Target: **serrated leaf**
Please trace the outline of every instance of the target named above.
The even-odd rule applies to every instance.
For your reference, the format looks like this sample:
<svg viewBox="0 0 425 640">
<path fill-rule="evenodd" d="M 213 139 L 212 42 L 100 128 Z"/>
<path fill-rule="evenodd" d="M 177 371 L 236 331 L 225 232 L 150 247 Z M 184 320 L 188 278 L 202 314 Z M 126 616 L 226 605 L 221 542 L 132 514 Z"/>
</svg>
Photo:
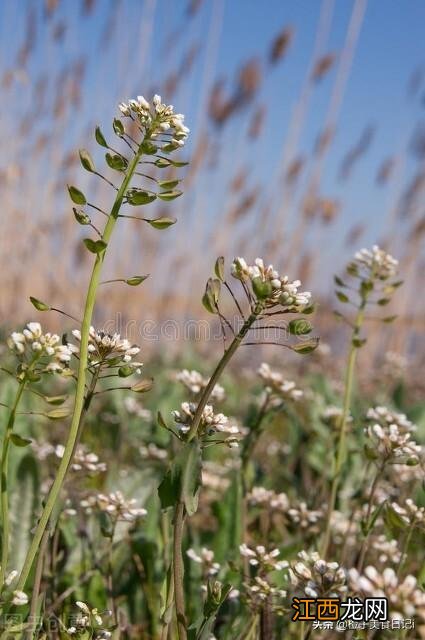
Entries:
<svg viewBox="0 0 425 640">
<path fill-rule="evenodd" d="M 128 165 L 128 161 L 123 157 L 117 154 L 112 154 L 108 152 L 105 155 L 105 160 L 109 167 L 117 171 L 121 172 L 125 171 Z"/>
<path fill-rule="evenodd" d="M 178 221 L 174 218 L 168 217 L 160 217 L 158 218 L 146 220 L 153 228 L 158 229 L 165 229 L 176 223 Z"/>
<path fill-rule="evenodd" d="M 103 147 L 107 148 L 108 146 L 107 142 L 102 133 L 99 126 L 96 126 L 95 131 L 95 138 L 98 144 Z"/>
<path fill-rule="evenodd" d="M 137 206 L 144 205 L 148 204 L 152 202 L 156 199 L 156 195 L 139 189 L 131 189 L 127 191 L 126 195 L 128 203 L 133 206 Z"/>
<path fill-rule="evenodd" d="M 122 137 L 124 135 L 125 129 L 124 131 L 124 126 L 121 120 L 117 118 L 116 117 L 113 121 L 113 129 L 115 133 L 118 137 Z"/>
<path fill-rule="evenodd" d="M 197 511 L 199 489 L 201 484 L 201 451 L 199 441 L 194 439 L 182 447 L 165 476 L 158 489 L 158 493 L 161 501 L 161 507 L 165 509 L 173 506 L 182 501 L 189 516 L 193 515 Z"/>
<path fill-rule="evenodd" d="M 291 335 L 305 335 L 310 334 L 313 328 L 311 324 L 306 320 L 301 318 L 292 320 L 288 323 L 288 330 Z"/>
<path fill-rule="evenodd" d="M 80 149 L 79 151 L 79 155 L 81 163 L 83 167 L 83 168 L 89 172 L 94 172 L 95 170 L 95 166 L 91 156 L 88 151 L 84 149 Z"/>
<path fill-rule="evenodd" d="M 95 254 L 99 254 L 105 251 L 107 245 L 103 240 L 99 240 L 95 241 L 89 238 L 87 238 L 83 240 L 83 241 L 86 247 L 90 252 Z"/>
<path fill-rule="evenodd" d="M 165 191 L 157 194 L 157 197 L 165 201 L 169 201 L 173 200 L 182 195 L 182 191 L 176 190 L 173 190 L 169 191 Z"/>
<path fill-rule="evenodd" d="M 137 286 L 139 285 L 146 280 L 149 276 L 149 274 L 141 276 L 134 276 L 125 280 L 125 284 L 132 286 Z"/>
<path fill-rule="evenodd" d="M 67 408 L 63 408 L 61 409 L 55 409 L 51 411 L 44 414 L 46 418 L 53 420 L 57 420 L 64 419 L 70 416 L 71 411 Z"/>
<path fill-rule="evenodd" d="M 348 303 L 349 301 L 349 299 L 347 295 L 340 291 L 336 291 L 336 295 L 340 302 L 344 303 Z"/>
<path fill-rule="evenodd" d="M 144 393 L 149 391 L 152 389 L 154 382 L 153 378 L 147 378 L 138 382 L 134 385 L 131 387 L 131 391 L 138 393 Z"/>
<path fill-rule="evenodd" d="M 29 445 L 32 441 L 29 439 L 22 437 L 15 433 L 10 434 L 10 439 L 13 444 L 18 447 L 25 447 Z"/>
<path fill-rule="evenodd" d="M 73 186 L 68 185 L 68 191 L 71 199 L 75 204 L 80 205 L 85 205 L 87 202 L 86 198 L 82 191 Z"/>
<path fill-rule="evenodd" d="M 224 258 L 225 257 L 221 256 L 217 258 L 214 269 L 216 275 L 218 279 L 222 282 L 224 282 Z"/>
<path fill-rule="evenodd" d="M 36 298 L 32 296 L 30 296 L 30 300 L 34 307 L 39 311 L 48 311 L 52 308 L 50 306 Z"/>
</svg>

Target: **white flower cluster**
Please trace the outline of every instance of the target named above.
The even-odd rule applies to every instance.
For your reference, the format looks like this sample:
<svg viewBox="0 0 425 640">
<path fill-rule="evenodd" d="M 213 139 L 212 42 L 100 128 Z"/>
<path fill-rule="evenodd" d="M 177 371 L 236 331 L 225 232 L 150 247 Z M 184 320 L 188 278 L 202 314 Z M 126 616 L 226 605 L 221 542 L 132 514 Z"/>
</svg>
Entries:
<svg viewBox="0 0 425 640">
<path fill-rule="evenodd" d="M 318 529 L 317 527 L 318 523 L 323 516 L 323 512 L 320 510 L 310 510 L 305 502 L 301 501 L 295 506 L 289 509 L 287 513 L 292 522 L 300 528 L 304 530 L 308 530 L 309 533 L 315 533 Z"/>
<path fill-rule="evenodd" d="M 252 491 L 247 496 L 247 500 L 251 506 L 257 506 L 266 507 L 272 511 L 282 512 L 285 513 L 289 508 L 289 501 L 287 495 L 283 493 L 276 494 L 273 490 L 269 490 L 263 487 L 253 487 Z"/>
<path fill-rule="evenodd" d="M 152 412 L 149 410 L 143 407 L 141 403 L 136 400 L 133 396 L 126 396 L 123 401 L 124 406 L 127 412 L 136 416 L 144 420 L 149 421 L 152 419 Z"/>
<path fill-rule="evenodd" d="M 220 564 L 214 561 L 214 552 L 208 548 L 202 547 L 198 554 L 193 548 L 189 548 L 186 553 L 190 559 L 198 564 L 201 564 L 207 576 L 211 577 L 217 575 L 220 570 Z"/>
<path fill-rule="evenodd" d="M 133 356 L 137 355 L 140 351 L 139 347 L 130 343 L 127 339 L 121 337 L 118 333 L 110 334 L 101 331 L 97 331 L 92 327 L 90 327 L 89 340 L 88 344 L 89 360 L 91 366 L 100 366 L 108 362 L 109 359 L 114 360 L 119 358 L 122 363 L 134 368 L 135 372 L 140 373 L 140 367 L 144 364 L 141 362 L 136 362 L 132 361 Z M 71 332 L 78 342 L 81 342 L 81 333 L 78 329 Z M 67 345 L 75 354 L 79 354 L 79 347 L 71 344 Z"/>
<path fill-rule="evenodd" d="M 150 104 L 143 96 L 137 96 L 137 99 L 132 99 L 125 103 L 119 103 L 119 109 L 123 116 L 130 117 L 135 117 L 150 138 L 155 138 L 159 133 L 169 132 L 172 136 L 168 144 L 175 148 L 183 146 L 191 129 L 184 125 L 184 115 L 179 113 L 175 114 L 173 105 L 166 105 L 162 103 L 161 96 L 155 94 Z M 164 151 L 172 150 L 166 144 Z"/>
<path fill-rule="evenodd" d="M 274 570 L 283 570 L 289 566 L 288 562 L 283 560 L 279 561 L 276 559 L 280 554 L 280 550 L 276 548 L 268 552 L 264 546 L 260 545 L 257 546 L 253 549 L 249 547 L 244 543 L 239 546 L 241 555 L 248 558 L 249 564 L 257 567 L 261 570 L 265 570 L 269 571 Z"/>
<path fill-rule="evenodd" d="M 72 619 L 72 625 L 67 630 L 67 634 L 71 636 L 79 635 L 83 632 L 90 632 L 90 636 L 96 640 L 107 640 L 112 637 L 112 633 L 106 630 L 97 628 L 103 624 L 102 618 L 97 608 L 90 609 L 90 607 L 85 603 L 81 601 L 77 601 L 75 604 L 80 610 L 79 615 Z M 96 631 L 95 635 L 92 634 Z"/>
<path fill-rule="evenodd" d="M 271 306 L 279 304 L 291 311 L 301 311 L 311 303 L 311 293 L 307 291 L 303 292 L 298 291 L 301 285 L 300 280 L 290 281 L 288 276 L 280 276 L 278 272 L 274 269 L 272 265 L 265 267 L 263 260 L 257 257 L 253 265 L 249 266 L 244 258 L 238 257 L 233 260 L 231 268 L 232 276 L 243 282 L 250 281 L 257 298 L 265 299 L 266 305 Z"/>
<path fill-rule="evenodd" d="M 398 426 L 400 432 L 411 431 L 409 432 L 416 431 L 417 427 L 403 414 L 391 411 L 386 406 L 377 406 L 368 410 L 367 414 L 367 418 L 372 421 L 376 421 L 385 427 L 394 424 Z"/>
<path fill-rule="evenodd" d="M 415 525 L 425 524 L 425 507 L 418 507 L 411 498 L 407 498 L 403 506 L 402 506 L 395 502 L 392 502 L 391 505 L 394 510 L 406 524 L 410 526 Z"/>
<path fill-rule="evenodd" d="M 132 522 L 141 517 L 147 515 L 146 509 L 137 507 L 137 501 L 133 499 L 126 500 L 120 490 L 107 495 L 101 494 L 88 497 L 80 502 L 81 507 L 85 509 L 86 513 L 90 513 L 96 508 L 103 512 L 108 514 L 114 519 L 128 522 Z"/>
<path fill-rule="evenodd" d="M 146 444 L 148 445 L 143 445 L 139 447 L 139 452 L 142 458 L 152 460 L 159 461 L 163 461 L 167 459 L 169 455 L 167 449 L 162 448 L 158 447 L 154 442 Z"/>
<path fill-rule="evenodd" d="M 279 372 L 272 370 L 267 363 L 262 363 L 258 370 L 258 374 L 262 380 L 266 383 L 266 390 L 270 393 L 272 392 L 284 400 L 298 401 L 303 395 L 303 391 L 296 388 L 296 383 L 285 379 Z"/>
<path fill-rule="evenodd" d="M 381 280 L 385 280 L 396 275 L 398 268 L 398 261 L 384 250 L 380 249 L 378 245 L 374 245 L 371 250 L 364 248 L 354 254 L 354 259 L 356 264 L 360 267 L 364 268 L 367 272 L 368 277 L 373 278 L 377 278 Z"/>
<path fill-rule="evenodd" d="M 68 364 L 71 358 L 71 349 L 66 345 L 61 344 L 59 335 L 48 333 L 43 334 L 40 323 L 36 322 L 30 322 L 22 332 L 13 332 L 8 340 L 8 346 L 22 358 L 28 361 L 45 357 L 50 360 L 44 370 L 55 373 L 62 373 L 64 369 Z"/>
<path fill-rule="evenodd" d="M 208 380 L 202 376 L 202 374 L 195 370 L 184 369 L 176 374 L 176 380 L 181 383 L 192 393 L 196 395 L 200 393 L 208 384 Z M 225 396 L 225 392 L 222 386 L 216 383 L 210 398 L 219 402 L 224 400 Z"/>
<path fill-rule="evenodd" d="M 389 614 L 392 619 L 401 619 L 417 617 L 425 619 L 425 593 L 418 587 L 417 580 L 412 574 L 407 576 L 401 582 L 393 568 L 386 568 L 380 574 L 374 566 L 367 566 L 362 576 L 356 569 L 350 569 L 349 574 L 350 584 L 353 591 L 364 597 L 384 597 L 388 599 L 388 608 Z"/>
<path fill-rule="evenodd" d="M 368 418 L 374 420 L 379 419 L 379 421 L 365 428 L 365 433 L 370 443 L 369 448 L 379 460 L 385 463 L 389 462 L 412 465 L 417 465 L 420 461 L 423 448 L 411 439 L 411 433 L 413 426 L 402 414 L 397 414 L 385 413 L 384 417 L 378 416 L 376 409 L 373 409 L 368 412 Z M 383 412 L 385 408 L 381 408 Z"/>
<path fill-rule="evenodd" d="M 321 558 L 317 552 L 308 553 L 302 550 L 298 555 L 299 560 L 292 565 L 289 572 L 291 582 L 295 589 L 312 598 L 323 597 L 339 597 L 347 592 L 346 579 L 346 574 L 343 568 L 341 568 L 337 562 L 327 562 Z"/>
<path fill-rule="evenodd" d="M 71 463 L 71 470 L 77 472 L 85 471 L 90 474 L 105 472 L 107 469 L 106 463 L 99 461 L 97 454 L 91 452 L 87 452 L 83 445 L 79 445 L 77 448 Z M 57 457 L 61 459 L 64 455 L 65 447 L 62 445 L 57 445 L 54 450 Z"/>
<path fill-rule="evenodd" d="M 288 593 L 284 590 L 271 585 L 266 579 L 256 575 L 250 583 L 245 582 L 244 585 L 247 595 L 251 604 L 260 605 L 267 599 L 270 603 L 270 599 L 284 599 Z M 271 602 L 273 609 L 277 607 Z"/>
<path fill-rule="evenodd" d="M 215 433 L 220 433 L 224 434 L 226 444 L 230 447 L 237 447 L 238 443 L 237 436 L 241 436 L 238 426 L 229 424 L 229 419 L 222 413 L 215 414 L 212 406 L 207 404 L 203 410 L 199 430 L 200 436 L 209 436 Z M 189 432 L 192 421 L 196 411 L 197 406 L 195 403 L 183 402 L 180 409 L 172 412 L 175 421 L 178 425 L 180 431 L 183 435 Z"/>
<path fill-rule="evenodd" d="M 378 554 L 377 560 L 382 564 L 386 565 L 391 562 L 395 564 L 399 564 L 401 557 L 401 553 L 399 549 L 397 540 L 394 539 L 390 540 L 383 534 L 371 538 L 370 547 Z"/>
<path fill-rule="evenodd" d="M 331 405 L 326 407 L 322 413 L 321 417 L 324 423 L 329 425 L 335 428 L 340 428 L 341 419 L 343 415 L 343 410 L 339 407 Z M 347 424 L 353 423 L 353 419 L 351 415 L 348 415 L 346 420 Z"/>
</svg>

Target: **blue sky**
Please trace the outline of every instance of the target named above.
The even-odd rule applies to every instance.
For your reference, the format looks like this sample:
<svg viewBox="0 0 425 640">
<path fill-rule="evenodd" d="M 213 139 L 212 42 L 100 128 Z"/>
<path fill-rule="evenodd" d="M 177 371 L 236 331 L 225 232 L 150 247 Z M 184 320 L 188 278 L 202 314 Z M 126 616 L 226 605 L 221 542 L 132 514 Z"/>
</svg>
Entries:
<svg viewBox="0 0 425 640">
<path fill-rule="evenodd" d="M 4 107 L 7 118 L 16 122 L 20 115 L 31 116 L 37 79 L 44 74 L 49 75 L 48 94 L 52 101 L 59 82 L 68 67 L 81 57 L 87 60 L 82 89 L 82 102 L 78 110 L 71 106 L 65 114 L 66 127 L 56 132 L 57 140 L 71 149 L 87 139 L 88 127 L 97 122 L 108 128 L 116 103 L 125 97 L 159 88 L 167 74 L 178 65 L 192 43 L 199 43 L 201 51 L 191 75 L 182 72 L 182 81 L 172 101 L 186 116 L 193 133 L 187 152 L 190 157 L 197 138 L 205 131 L 221 142 L 220 163 L 214 171 L 206 170 L 186 197 L 181 232 L 188 233 L 196 221 L 197 209 L 201 202 L 198 190 L 203 189 L 202 207 L 213 222 L 225 206 L 227 184 L 239 165 L 249 166 L 253 181 L 261 187 L 265 199 L 270 193 L 276 199 L 279 192 L 277 165 L 287 133 L 292 110 L 298 99 L 311 57 L 323 3 L 317 0 L 204 0 L 195 16 L 187 19 L 187 0 L 97 0 L 86 15 L 82 10 L 83 0 L 62 0 L 49 20 L 45 19 L 42 0 L 6 0 L 0 4 L 0 71 L 16 67 L 15 58 L 25 34 L 28 11 L 32 8 L 36 34 L 34 48 L 24 70 L 17 74 L 15 83 L 4 95 Z M 321 183 L 321 193 L 343 201 L 343 214 L 335 226 L 334 237 L 341 239 L 354 222 L 368 222 L 364 242 L 374 242 L 384 234 L 388 207 L 398 186 L 383 189 L 375 185 L 375 176 L 380 163 L 389 155 L 402 151 L 414 128 L 423 118 L 425 81 L 415 99 L 407 97 L 406 88 L 411 73 L 424 65 L 425 2 L 418 0 L 401 1 L 369 0 L 343 100 L 336 136 L 327 156 Z M 209 122 L 204 108 L 211 84 L 221 76 L 231 86 L 240 65 L 250 57 L 259 57 L 264 67 L 270 42 L 284 26 L 293 26 L 294 36 L 287 57 L 264 75 L 260 91 L 250 109 L 238 113 L 219 131 Z M 309 155 L 323 124 L 336 74 L 336 65 L 314 91 L 297 152 Z M 333 7 L 329 34 L 322 52 L 341 53 L 354 3 L 350 0 L 323 0 Z M 355 167 L 349 180 L 342 183 L 338 178 L 339 167 L 346 153 L 357 141 L 367 125 L 376 126 L 375 134 L 368 152 Z M 252 110 L 261 103 L 267 106 L 266 124 L 260 139 L 251 147 L 246 143 L 245 134 Z M 34 127 L 33 135 L 51 129 L 50 103 Z M 108 46 L 102 38 L 108 18 L 115 7 L 115 30 Z M 52 33 L 62 22 L 68 26 L 61 42 L 52 41 Z M 14 152 L 18 157 L 26 159 L 28 139 L 21 139 Z M 415 171 L 415 162 L 407 154 L 404 180 Z M 3 148 L 7 147 L 10 130 L 7 125 L 3 130 Z M 179 35 L 173 47 L 169 43 L 170 33 Z M 291 217 L 296 221 L 296 199 Z M 211 69 L 206 63 L 213 58 Z M 205 243 L 209 238 L 207 225 Z"/>
</svg>

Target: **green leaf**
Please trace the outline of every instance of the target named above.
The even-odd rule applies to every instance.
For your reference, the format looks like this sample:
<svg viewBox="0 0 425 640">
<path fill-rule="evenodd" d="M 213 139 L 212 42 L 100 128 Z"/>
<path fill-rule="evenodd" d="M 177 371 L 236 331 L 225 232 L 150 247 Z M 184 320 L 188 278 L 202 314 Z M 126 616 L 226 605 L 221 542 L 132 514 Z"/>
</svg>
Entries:
<svg viewBox="0 0 425 640">
<path fill-rule="evenodd" d="M 302 313 L 305 315 L 309 315 L 314 313 L 316 308 L 316 306 L 314 303 L 310 305 L 304 308 L 303 307 Z"/>
<path fill-rule="evenodd" d="M 118 373 L 119 377 L 124 378 L 128 377 L 134 373 L 134 368 L 128 365 L 123 365 L 118 369 Z"/>
<path fill-rule="evenodd" d="M 49 404 L 54 405 L 61 405 L 68 399 L 68 395 L 59 395 L 55 396 L 44 396 L 44 400 Z"/>
<path fill-rule="evenodd" d="M 32 538 L 32 530 L 35 520 L 35 515 L 39 507 L 39 499 L 40 493 L 38 464 L 31 453 L 27 452 L 22 458 L 19 463 L 14 480 L 11 484 L 10 518 L 12 527 L 10 539 L 11 548 L 10 551 L 10 556 L 13 561 L 13 566 L 22 567 L 24 562 L 27 551 Z"/>
<path fill-rule="evenodd" d="M 158 229 L 165 229 L 172 225 L 176 223 L 178 221 L 174 218 L 168 217 L 161 217 L 153 219 L 147 220 L 146 220 L 153 228 Z"/>
<path fill-rule="evenodd" d="M 348 303 L 349 301 L 349 299 L 347 295 L 340 291 L 336 291 L 336 295 L 340 302 L 344 303 Z"/>
<path fill-rule="evenodd" d="M 382 322 L 387 323 L 391 323 L 396 320 L 398 316 L 396 315 L 392 315 L 394 316 L 390 316 L 382 318 Z"/>
<path fill-rule="evenodd" d="M 173 200 L 182 195 L 182 191 L 175 190 L 173 191 L 168 191 L 162 192 L 157 194 L 157 197 L 165 201 L 169 201 Z"/>
<path fill-rule="evenodd" d="M 99 126 L 96 126 L 95 131 L 95 138 L 98 144 L 103 147 L 107 148 L 109 146 L 108 145 L 105 138 L 102 133 Z"/>
<path fill-rule="evenodd" d="M 124 126 L 121 120 L 117 118 L 116 117 L 113 121 L 113 129 L 115 133 L 118 137 L 122 137 L 124 135 L 125 131 Z"/>
<path fill-rule="evenodd" d="M 113 169 L 121 172 L 125 171 L 128 165 L 128 161 L 122 156 L 117 154 L 112 154 L 108 152 L 105 155 L 105 160 L 109 167 Z"/>
<path fill-rule="evenodd" d="M 384 521 L 387 526 L 390 530 L 395 529 L 400 529 L 404 530 L 406 527 L 406 523 L 397 511 L 394 510 L 392 506 L 388 503 L 386 503 L 383 518 L 384 516 Z"/>
<path fill-rule="evenodd" d="M 302 319 L 297 319 L 291 320 L 288 324 L 288 330 L 291 335 L 305 335 L 310 334 L 313 328 L 311 324 L 307 320 L 300 318 Z"/>
<path fill-rule="evenodd" d="M 183 502 L 187 513 L 190 516 L 196 512 L 198 503 L 198 496 L 201 483 L 201 451 L 198 439 L 193 439 L 180 450 L 158 489 L 159 498 L 163 509 L 173 506 L 179 502 Z"/>
<path fill-rule="evenodd" d="M 273 291 L 272 284 L 268 281 L 263 281 L 261 277 L 257 277 L 252 280 L 252 284 L 253 290 L 255 294 L 258 299 L 264 299 L 269 298 Z"/>
<path fill-rule="evenodd" d="M 125 280 L 125 284 L 132 286 L 137 286 L 139 285 L 146 280 L 149 276 L 149 274 L 141 276 L 134 276 Z"/>
<path fill-rule="evenodd" d="M 36 298 L 32 296 L 30 296 L 30 300 L 34 307 L 39 311 L 47 311 L 51 310 L 51 307 L 45 303 Z"/>
<path fill-rule="evenodd" d="M 144 141 L 142 144 L 142 150 L 144 154 L 149 155 L 154 155 L 157 151 L 158 150 L 157 146 L 150 141 Z"/>
<path fill-rule="evenodd" d="M 83 240 L 83 241 L 87 249 L 92 253 L 96 254 L 100 254 L 105 251 L 107 245 L 103 240 L 99 240 L 95 241 L 89 238 L 87 238 Z"/>
<path fill-rule="evenodd" d="M 44 414 L 48 419 L 54 420 L 58 420 L 67 418 L 70 414 L 70 410 L 67 408 L 63 408 L 61 409 L 55 409 L 51 411 Z"/>
<path fill-rule="evenodd" d="M 340 287 L 344 287 L 346 286 L 342 279 L 336 275 L 334 277 L 335 284 Z"/>
<path fill-rule="evenodd" d="M 376 451 L 375 447 L 366 444 L 365 446 L 364 444 L 364 452 L 367 459 L 372 461 L 377 459 L 379 457 Z"/>
<path fill-rule="evenodd" d="M 366 345 L 367 339 L 353 338 L 352 341 L 352 345 L 357 348 L 361 348 L 365 343 Z"/>
<path fill-rule="evenodd" d="M 152 389 L 154 382 L 153 378 L 147 378 L 138 382 L 134 385 L 131 387 L 131 391 L 138 393 L 144 393 L 149 391 Z"/>
<path fill-rule="evenodd" d="M 30 439 L 24 438 L 15 433 L 10 434 L 10 439 L 13 444 L 18 447 L 24 447 L 28 446 L 32 442 Z"/>
<path fill-rule="evenodd" d="M 158 181 L 158 184 L 161 189 L 170 190 L 174 189 L 178 184 L 179 184 L 180 180 L 176 179 L 172 180 L 168 180 Z"/>
<path fill-rule="evenodd" d="M 300 343 L 296 345 L 291 345 L 291 349 L 295 352 L 301 354 L 306 354 L 310 353 L 316 349 L 319 343 L 319 339 L 316 338 L 311 340 Z"/>
<path fill-rule="evenodd" d="M 80 149 L 79 151 L 79 155 L 81 163 L 83 167 L 83 168 L 89 172 L 94 172 L 95 170 L 95 166 L 91 156 L 88 151 L 84 149 Z"/>
<path fill-rule="evenodd" d="M 374 286 L 373 281 L 369 280 L 363 280 L 360 285 L 360 293 L 364 296 L 373 290 Z"/>
<path fill-rule="evenodd" d="M 225 257 L 221 256 L 217 258 L 214 269 L 216 275 L 218 279 L 222 282 L 224 282 L 224 258 Z"/>
<path fill-rule="evenodd" d="M 90 217 L 82 210 L 79 210 L 75 208 L 73 208 L 73 210 L 74 216 L 77 222 L 82 225 L 89 225 L 91 221 Z"/>
<path fill-rule="evenodd" d="M 71 199 L 75 204 L 80 205 L 85 205 L 87 202 L 86 198 L 82 191 L 73 186 L 68 185 L 68 191 Z"/>
<path fill-rule="evenodd" d="M 127 200 L 130 205 L 137 206 L 144 205 L 148 204 L 152 202 L 156 199 L 156 195 L 139 189 L 135 188 L 128 190 L 126 194 Z"/>
</svg>

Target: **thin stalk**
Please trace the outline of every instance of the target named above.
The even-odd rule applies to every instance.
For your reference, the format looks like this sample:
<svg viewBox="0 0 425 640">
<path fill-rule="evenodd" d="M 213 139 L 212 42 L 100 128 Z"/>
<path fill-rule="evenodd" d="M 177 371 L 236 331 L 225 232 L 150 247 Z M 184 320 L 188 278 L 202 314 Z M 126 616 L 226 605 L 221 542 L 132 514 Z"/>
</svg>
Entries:
<svg viewBox="0 0 425 640">
<path fill-rule="evenodd" d="M 2 448 L 0 481 L 1 491 L 1 506 L 2 528 L 2 546 L 0 576 L 0 586 L 4 585 L 5 576 L 6 574 L 9 556 L 9 546 L 10 532 L 9 511 L 8 478 L 9 450 L 11 437 L 13 433 L 17 409 L 28 380 L 26 375 L 20 382 L 11 410 L 3 440 Z M 33 362 L 28 369 L 32 369 Z"/>
<path fill-rule="evenodd" d="M 364 537 L 361 548 L 359 558 L 357 569 L 360 573 L 362 571 L 367 551 L 369 537 L 371 532 L 370 518 L 372 510 L 374 497 L 376 492 L 377 486 L 383 470 L 383 467 L 380 467 L 377 472 L 372 483 L 365 520 L 367 528 L 365 537 Z"/>
<path fill-rule="evenodd" d="M 46 527 L 63 485 L 72 457 L 79 431 L 80 419 L 84 406 L 84 398 L 86 382 L 86 371 L 88 360 L 88 344 L 91 322 L 104 259 L 106 254 L 106 250 L 96 256 L 88 287 L 81 330 L 80 357 L 77 378 L 77 383 L 73 415 L 63 456 L 55 479 L 36 529 L 17 584 L 17 589 L 23 590 L 37 554 Z M 142 154 L 142 145 L 146 138 L 145 136 L 128 168 L 117 194 L 102 235 L 102 240 L 108 244 L 117 221 L 124 197 Z"/>
<path fill-rule="evenodd" d="M 412 536 L 415 526 L 415 521 L 414 519 L 408 529 L 403 546 L 399 564 L 397 570 L 397 576 L 400 576 L 402 570 L 407 556 L 408 549 Z"/>
<path fill-rule="evenodd" d="M 366 303 L 365 297 L 361 303 L 356 316 L 348 359 L 345 382 L 343 409 L 340 423 L 339 436 L 333 470 L 333 477 L 330 497 L 328 507 L 326 528 L 323 543 L 321 555 L 325 559 L 329 548 L 331 528 L 331 519 L 336 503 L 342 469 L 345 458 L 346 442 L 346 432 L 347 422 L 350 410 L 355 366 L 358 348 L 354 345 L 353 341 L 359 334 L 363 322 Z"/>
<path fill-rule="evenodd" d="M 36 565 L 33 590 L 31 598 L 29 618 L 30 624 L 25 636 L 25 640 L 32 640 L 36 631 L 36 618 L 38 601 L 43 574 L 43 570 L 45 557 L 50 530 L 46 528 L 43 535 L 41 546 Z"/>
<path fill-rule="evenodd" d="M 197 406 L 193 420 L 188 434 L 187 441 L 191 441 L 196 436 L 202 416 L 203 411 L 209 399 L 212 392 L 224 370 L 242 342 L 248 331 L 257 318 L 258 317 L 258 313 L 254 311 L 243 324 L 239 332 L 234 338 L 226 351 L 225 351 L 202 394 Z"/>
<path fill-rule="evenodd" d="M 109 607 L 112 613 L 112 618 L 113 624 L 117 624 L 118 621 L 117 616 L 117 608 L 115 599 L 114 595 L 113 574 L 113 550 L 114 538 L 116 527 L 117 522 L 118 521 L 114 520 L 111 534 L 108 547 L 108 565 L 107 586 L 109 603 Z"/>
<path fill-rule="evenodd" d="M 182 551 L 182 543 L 184 526 L 185 512 L 185 508 L 183 502 L 178 502 L 175 510 L 174 521 L 173 556 L 174 599 L 175 603 L 177 620 L 178 640 L 187 640 L 185 611 L 184 590 L 183 578 L 184 576 L 184 567 Z"/>
</svg>

